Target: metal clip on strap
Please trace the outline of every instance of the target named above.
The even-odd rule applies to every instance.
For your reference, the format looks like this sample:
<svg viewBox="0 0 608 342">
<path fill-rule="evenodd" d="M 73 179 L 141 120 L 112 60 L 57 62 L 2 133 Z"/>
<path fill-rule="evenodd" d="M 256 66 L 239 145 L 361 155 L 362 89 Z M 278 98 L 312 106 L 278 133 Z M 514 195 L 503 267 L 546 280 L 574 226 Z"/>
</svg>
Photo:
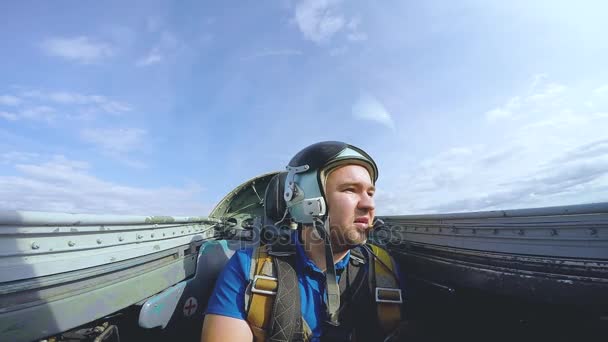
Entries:
<svg viewBox="0 0 608 342">
<path fill-rule="evenodd" d="M 272 277 L 260 275 L 255 275 L 252 283 L 251 292 L 256 293 L 270 295 L 276 295 L 276 290 L 278 286 L 278 280 L 276 277 Z"/>
<path fill-rule="evenodd" d="M 375 299 L 377 303 L 395 303 L 402 304 L 403 302 L 401 289 L 388 288 L 382 287 L 376 287 L 375 295 Z"/>
</svg>

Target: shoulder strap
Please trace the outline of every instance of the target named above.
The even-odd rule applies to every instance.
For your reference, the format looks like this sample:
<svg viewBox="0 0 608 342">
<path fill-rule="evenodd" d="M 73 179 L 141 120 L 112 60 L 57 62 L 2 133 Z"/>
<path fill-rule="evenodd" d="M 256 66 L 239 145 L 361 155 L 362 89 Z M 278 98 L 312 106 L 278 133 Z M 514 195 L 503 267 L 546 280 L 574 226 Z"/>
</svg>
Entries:
<svg viewBox="0 0 608 342">
<path fill-rule="evenodd" d="M 310 332 L 301 315 L 298 280 L 295 271 L 295 259 L 293 255 L 281 257 L 269 255 L 266 245 L 255 248 L 252 254 L 250 277 L 250 283 L 247 289 L 245 305 L 247 313 L 247 320 L 254 335 L 255 341 L 265 341 L 267 337 L 271 341 L 303 341 Z M 396 276 L 394 263 L 387 251 L 375 245 L 370 245 L 365 249 L 370 253 L 369 272 L 370 289 L 376 304 L 379 322 L 385 334 L 390 334 L 398 327 L 401 317 L 402 293 Z M 362 282 L 360 280 L 364 272 L 357 272 L 362 268 L 357 265 L 352 268 L 349 262 L 349 272 L 348 277 L 340 277 L 350 284 L 341 288 L 350 288 L 349 298 L 354 295 Z M 361 253 L 355 253 L 355 262 L 365 263 L 365 259 Z"/>
<path fill-rule="evenodd" d="M 295 254 L 283 257 L 274 257 L 273 259 L 277 272 L 278 286 L 272 312 L 271 323 L 268 340 L 274 342 L 303 341 L 303 330 L 299 288 L 299 284 L 295 268 Z"/>
<path fill-rule="evenodd" d="M 255 341 L 271 341 L 275 342 L 292 341 L 303 341 L 305 337 L 301 315 L 298 280 L 295 269 L 295 255 L 291 254 L 282 256 L 272 255 L 267 246 L 261 246 L 253 250 L 250 274 L 250 282 L 245 294 L 245 308 L 247 312 L 247 320 L 253 332 Z"/>
<path fill-rule="evenodd" d="M 276 293 L 278 286 L 278 282 L 272 260 L 272 256 L 268 255 L 266 246 L 259 246 L 254 249 L 252 253 L 250 276 L 250 282 L 247 288 L 245 298 L 245 309 L 247 313 L 247 320 L 252 330 L 255 341 L 266 341 L 266 332 L 268 327 Z"/>
<path fill-rule="evenodd" d="M 392 259 L 386 250 L 373 244 L 369 244 L 374 261 L 370 263 L 370 288 L 372 291 L 372 295 L 376 303 L 379 322 L 385 334 L 388 335 L 394 332 L 398 327 L 401 320 L 401 306 L 403 302 L 402 294 L 395 271 L 395 265 Z"/>
<path fill-rule="evenodd" d="M 340 278 L 339 285 L 341 301 L 340 301 L 341 305 L 339 311 L 340 315 L 345 310 L 347 310 L 353 304 L 352 300 L 356 297 L 359 291 L 364 285 L 367 273 L 363 267 L 366 263 L 365 257 L 359 249 L 358 247 L 351 250 L 349 263 Z"/>
</svg>

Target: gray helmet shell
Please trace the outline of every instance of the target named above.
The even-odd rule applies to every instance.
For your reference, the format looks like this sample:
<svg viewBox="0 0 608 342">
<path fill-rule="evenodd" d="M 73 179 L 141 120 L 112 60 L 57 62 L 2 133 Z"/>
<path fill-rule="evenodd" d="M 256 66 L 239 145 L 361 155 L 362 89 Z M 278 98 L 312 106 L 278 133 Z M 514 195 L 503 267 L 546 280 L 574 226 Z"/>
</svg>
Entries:
<svg viewBox="0 0 608 342">
<path fill-rule="evenodd" d="M 327 213 L 327 203 L 325 197 L 325 180 L 330 171 L 340 166 L 350 164 L 361 165 L 367 169 L 374 185 L 378 177 L 377 165 L 369 155 L 359 148 L 339 141 L 327 141 L 311 145 L 298 152 L 287 165 L 287 174 L 283 193 L 285 202 L 292 219 L 299 223 L 313 223 L 315 218 L 324 218 Z"/>
</svg>

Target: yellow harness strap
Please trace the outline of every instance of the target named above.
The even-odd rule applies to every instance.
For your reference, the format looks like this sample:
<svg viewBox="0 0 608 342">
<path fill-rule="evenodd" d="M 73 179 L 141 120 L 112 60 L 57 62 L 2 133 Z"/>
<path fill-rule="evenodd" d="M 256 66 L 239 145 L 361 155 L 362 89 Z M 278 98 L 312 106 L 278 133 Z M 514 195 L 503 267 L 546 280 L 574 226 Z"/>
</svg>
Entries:
<svg viewBox="0 0 608 342">
<path fill-rule="evenodd" d="M 372 290 L 375 297 L 377 307 L 377 311 L 380 324 L 384 332 L 388 335 L 398 328 L 401 318 L 402 295 L 398 281 L 395 276 L 394 269 L 394 265 L 390 256 L 387 251 L 375 245 L 370 244 L 373 252 L 378 258 L 374 258 L 375 286 Z"/>
<path fill-rule="evenodd" d="M 247 312 L 247 320 L 254 336 L 254 341 L 265 341 L 267 329 L 271 320 L 272 310 L 278 286 L 275 267 L 272 262 L 272 256 L 268 255 L 266 245 L 255 248 L 252 255 L 250 276 L 251 280 L 247 290 L 250 294 L 249 301 L 246 305 Z M 397 329 L 401 320 L 401 314 L 402 296 L 398 281 L 394 274 L 394 265 L 390 256 L 387 251 L 377 246 L 369 244 L 376 257 L 369 270 L 374 272 L 374 282 L 372 292 L 376 302 L 378 318 L 384 333 L 388 335 Z M 311 332 L 304 320 L 303 325 L 305 333 L 305 341 L 309 339 Z"/>
<path fill-rule="evenodd" d="M 255 267 L 249 287 L 251 293 L 248 308 L 247 320 L 252 330 L 255 341 L 265 341 L 267 328 L 271 319 L 272 308 L 276 294 L 278 283 L 272 262 L 272 257 L 268 255 L 265 245 L 254 249 L 252 256 L 252 268 Z"/>
</svg>

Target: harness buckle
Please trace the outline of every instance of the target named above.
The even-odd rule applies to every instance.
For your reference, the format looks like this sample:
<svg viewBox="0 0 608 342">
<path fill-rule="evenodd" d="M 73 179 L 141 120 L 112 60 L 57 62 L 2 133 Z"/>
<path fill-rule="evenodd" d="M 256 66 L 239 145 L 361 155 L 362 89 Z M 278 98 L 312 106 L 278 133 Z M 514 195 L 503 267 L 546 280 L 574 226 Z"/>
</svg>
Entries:
<svg viewBox="0 0 608 342">
<path fill-rule="evenodd" d="M 251 290 L 252 293 L 256 293 L 270 295 L 276 295 L 277 293 L 278 292 L 266 289 L 261 289 L 256 287 L 258 280 L 262 280 L 273 281 L 275 286 L 271 288 L 277 289 L 278 283 L 278 279 L 275 277 L 266 276 L 262 275 L 255 275 L 252 283 Z M 266 284 L 267 286 L 271 286 L 270 284 Z"/>
<path fill-rule="evenodd" d="M 388 288 L 380 287 L 376 287 L 375 294 L 375 299 L 377 303 L 395 303 L 402 304 L 403 302 L 401 289 Z"/>
</svg>

